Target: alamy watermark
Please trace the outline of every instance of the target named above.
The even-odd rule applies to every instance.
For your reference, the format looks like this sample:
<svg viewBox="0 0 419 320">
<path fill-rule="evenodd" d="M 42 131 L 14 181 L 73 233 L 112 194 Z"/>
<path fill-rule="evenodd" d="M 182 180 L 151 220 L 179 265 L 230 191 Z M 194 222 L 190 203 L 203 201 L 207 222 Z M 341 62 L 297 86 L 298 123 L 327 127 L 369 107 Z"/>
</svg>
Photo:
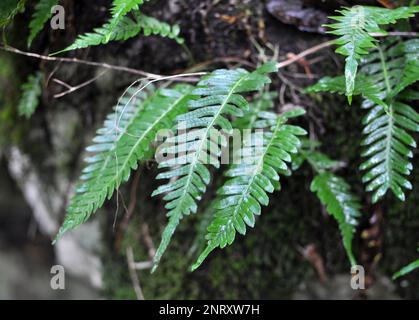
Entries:
<svg viewBox="0 0 419 320">
<path fill-rule="evenodd" d="M 51 8 L 51 18 L 50 25 L 53 30 L 64 30 L 65 28 L 65 10 L 63 6 L 59 5 L 56 5 Z"/>
<path fill-rule="evenodd" d="M 54 265 L 53 267 L 52 265 L 50 272 L 52 276 L 50 282 L 50 286 L 52 290 L 65 290 L 66 286 L 65 281 L 65 270 L 63 266 L 61 265 Z"/>
<path fill-rule="evenodd" d="M 365 270 L 363 266 L 359 265 L 356 265 L 351 267 L 351 279 L 350 284 L 352 289 L 355 290 L 364 290 L 365 288 Z"/>
</svg>

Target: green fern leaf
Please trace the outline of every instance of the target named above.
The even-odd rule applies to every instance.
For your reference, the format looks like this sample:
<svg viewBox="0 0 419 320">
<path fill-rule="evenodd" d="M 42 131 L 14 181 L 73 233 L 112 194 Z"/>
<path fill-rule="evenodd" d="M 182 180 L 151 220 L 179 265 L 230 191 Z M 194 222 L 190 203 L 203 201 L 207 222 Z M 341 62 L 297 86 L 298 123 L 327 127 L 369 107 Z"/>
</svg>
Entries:
<svg viewBox="0 0 419 320">
<path fill-rule="evenodd" d="M 261 205 L 266 206 L 270 203 L 267 193 L 271 193 L 275 190 L 275 186 L 279 181 L 279 175 L 289 170 L 286 163 L 291 161 L 291 153 L 297 153 L 301 143 L 298 137 L 307 133 L 299 127 L 284 124 L 289 118 L 305 114 L 304 109 L 296 109 L 277 118 L 276 114 L 265 112 L 260 113 L 261 119 L 254 124 L 258 129 L 273 125 L 272 129 L 264 133 L 263 139 L 258 139 L 256 135 L 252 135 L 248 145 L 243 147 L 241 151 L 243 158 L 240 164 L 234 165 L 226 172 L 226 176 L 230 178 L 217 193 L 221 199 L 215 204 L 216 214 L 208 229 L 207 238 L 208 243 L 206 248 L 192 267 L 192 271 L 199 267 L 210 253 L 217 247 L 223 248 L 233 243 L 237 232 L 246 235 L 246 225 L 253 228 L 255 224 L 255 216 L 261 215 Z"/>
<path fill-rule="evenodd" d="M 242 130 L 243 134 L 245 129 L 252 129 L 259 117 L 259 113 L 263 111 L 268 111 L 274 107 L 274 100 L 277 96 L 277 92 L 266 92 L 262 90 L 249 105 L 249 110 L 245 112 L 244 116 L 236 119 L 233 123 L 234 128 Z M 216 211 L 214 205 L 217 201 L 212 201 L 202 213 L 199 213 L 201 218 L 197 230 L 194 241 L 189 254 L 204 250 L 206 246 L 206 242 L 205 237 L 207 232 L 207 228 L 210 224 Z M 275 190 L 279 190 L 279 182 L 275 186 Z"/>
<path fill-rule="evenodd" d="M 374 203 L 384 196 L 390 188 L 400 200 L 405 201 L 405 195 L 402 188 L 408 189 L 412 189 L 412 185 L 406 178 L 411 172 L 413 167 L 409 159 L 414 156 L 410 149 L 416 147 L 416 143 L 412 136 L 408 133 L 408 130 L 419 132 L 419 114 L 406 104 L 398 102 L 392 102 L 387 113 L 382 106 L 378 106 L 372 107 L 370 111 L 364 119 L 364 123 L 365 127 L 363 132 L 366 136 L 361 144 L 365 146 L 365 150 L 361 155 L 369 158 L 360 167 L 361 170 L 367 170 L 367 172 L 363 177 L 363 182 L 367 184 L 366 190 L 373 193 L 372 201 Z"/>
<path fill-rule="evenodd" d="M 113 30 L 126 15 L 130 12 L 134 10 L 139 10 L 139 6 L 145 2 L 150 0 L 113 0 L 111 11 L 112 17 L 109 22 L 110 30 Z M 111 34 L 110 32 L 107 36 L 107 42 L 111 38 Z"/>
<path fill-rule="evenodd" d="M 345 92 L 351 104 L 355 83 L 355 79 L 357 74 L 359 62 L 362 56 L 367 55 L 369 49 L 376 47 L 376 42 L 374 38 L 370 33 L 376 33 L 387 34 L 380 26 L 394 23 L 401 19 L 413 17 L 416 12 L 419 12 L 419 6 L 411 7 L 402 7 L 394 9 L 390 9 L 364 6 L 356 6 L 337 11 L 342 15 L 330 17 L 338 23 L 326 25 L 334 30 L 328 32 L 341 37 L 334 42 L 340 47 L 335 51 L 346 57 L 345 74 L 346 88 Z"/>
<path fill-rule="evenodd" d="M 43 28 L 45 24 L 50 18 L 52 14 L 51 9 L 52 7 L 58 4 L 59 0 L 40 0 L 35 7 L 35 11 L 29 24 L 30 34 L 28 40 L 28 47 L 30 47 L 32 42 L 38 34 Z"/>
<path fill-rule="evenodd" d="M 239 117 L 243 116 L 243 110 L 248 110 L 248 103 L 241 94 L 259 90 L 271 81 L 266 74 L 277 70 L 276 63 L 271 62 L 250 73 L 243 69 L 231 70 L 217 70 L 201 80 L 192 94 L 202 97 L 189 103 L 189 112 L 177 118 L 181 128 L 190 132 L 167 139 L 166 143 L 176 145 L 172 147 L 162 148 L 161 151 L 174 157 L 160 163 L 160 168 L 170 168 L 171 170 L 158 175 L 157 179 L 171 179 L 172 181 L 154 191 L 153 196 L 166 193 L 164 200 L 168 201 L 167 205 L 169 221 L 163 233 L 161 242 L 154 259 L 154 271 L 167 247 L 174 232 L 182 217 L 197 212 L 197 203 L 205 192 L 210 180 L 210 175 L 207 163 L 219 168 L 220 162 L 219 158 L 220 144 L 225 146 L 225 140 L 217 129 L 231 131 L 232 126 L 225 116 L 231 115 Z"/>
<path fill-rule="evenodd" d="M 134 15 L 134 20 L 128 17 L 124 17 L 119 20 L 116 26 L 114 26 L 108 23 L 99 28 L 94 29 L 94 33 L 88 33 L 79 36 L 77 40 L 73 44 L 61 51 L 54 53 L 54 55 L 67 51 L 86 48 L 91 46 L 95 46 L 108 43 L 111 41 L 124 41 L 134 37 L 142 31 L 146 36 L 153 35 L 158 35 L 176 40 L 179 43 L 183 43 L 183 39 L 179 37 L 180 29 L 178 25 L 171 26 L 152 17 L 147 16 L 137 11 L 133 13 Z"/>
<path fill-rule="evenodd" d="M 352 252 L 352 243 L 353 237 L 357 224 L 357 220 L 360 215 L 360 210 L 361 206 L 357 197 L 351 194 L 349 185 L 341 178 L 329 172 L 324 172 L 315 177 L 311 185 L 311 191 L 316 193 L 321 201 L 326 207 L 328 212 L 335 218 L 339 225 L 343 239 L 343 244 L 352 266 L 356 264 L 355 258 Z"/>
<path fill-rule="evenodd" d="M 108 116 L 102 129 L 98 130 L 97 135 L 94 140 L 95 144 L 86 150 L 95 154 L 86 159 L 87 167 L 83 170 L 82 181 L 79 185 L 67 209 L 67 215 L 57 237 L 58 240 L 66 231 L 74 228 L 86 221 L 94 212 L 102 206 L 106 198 L 110 199 L 114 192 L 123 182 L 128 180 L 132 170 L 137 169 L 139 161 L 143 160 L 156 136 L 158 130 L 172 126 L 175 117 L 186 110 L 187 103 L 191 98 L 192 86 L 181 85 L 170 89 L 160 89 L 153 92 L 146 98 L 144 92 L 142 95 L 123 99 L 119 105 L 115 108 L 115 112 Z"/>
<path fill-rule="evenodd" d="M 25 8 L 26 0 L 3 0 L 1 1 L 0 12 L 0 27 L 4 27 L 8 25 L 14 18 L 18 13 L 22 12 Z"/>
<path fill-rule="evenodd" d="M 366 189 L 373 192 L 372 202 L 377 202 L 390 188 L 399 199 L 404 200 L 405 196 L 403 189 L 412 189 L 412 184 L 404 177 L 410 174 L 413 167 L 409 160 L 413 155 L 411 149 L 416 147 L 415 141 L 408 131 L 419 131 L 418 113 L 406 103 L 400 102 L 418 99 L 418 92 L 411 89 L 404 90 L 419 80 L 419 40 L 415 39 L 400 42 L 396 39 L 387 41 L 382 45 L 371 51 L 363 60 L 363 64 L 356 79 L 353 95 L 361 95 L 366 99 L 362 107 L 370 110 L 363 120 L 365 138 L 361 144 L 365 149 L 362 155 L 369 158 L 359 167 L 367 172 L 363 178 L 364 183 L 368 183 Z M 308 92 L 319 92 L 323 91 L 336 92 L 342 94 L 346 91 L 343 77 L 330 78 L 326 77 L 313 86 L 307 89 Z"/>
<path fill-rule="evenodd" d="M 365 138 L 361 143 L 365 148 L 362 156 L 369 158 L 359 167 L 367 172 L 363 177 L 363 182 L 367 184 L 366 190 L 374 192 L 372 201 L 377 202 L 390 188 L 400 200 L 405 201 L 404 189 L 411 189 L 413 185 L 405 178 L 410 174 L 413 167 L 409 159 L 413 157 L 411 149 L 416 147 L 415 141 L 408 131 L 414 131 L 419 132 L 419 114 L 407 104 L 397 101 L 397 94 L 407 86 L 419 80 L 419 73 L 414 74 L 414 70 L 405 69 L 418 62 L 412 62 L 412 56 L 418 58 L 419 53 L 406 52 L 406 48 L 410 48 L 413 41 L 394 45 L 391 41 L 388 46 L 383 48 L 379 47 L 376 51 L 371 53 L 365 61 L 365 66 L 361 69 L 361 73 L 369 77 L 379 90 L 382 98 L 387 101 L 387 109 L 368 100 L 363 103 L 363 107 L 370 110 L 363 120 Z"/>
<path fill-rule="evenodd" d="M 43 73 L 38 72 L 34 75 L 30 75 L 26 83 L 22 85 L 22 96 L 18 107 L 19 115 L 28 118 L 32 116 L 39 104 L 39 100 L 42 90 Z"/>
</svg>

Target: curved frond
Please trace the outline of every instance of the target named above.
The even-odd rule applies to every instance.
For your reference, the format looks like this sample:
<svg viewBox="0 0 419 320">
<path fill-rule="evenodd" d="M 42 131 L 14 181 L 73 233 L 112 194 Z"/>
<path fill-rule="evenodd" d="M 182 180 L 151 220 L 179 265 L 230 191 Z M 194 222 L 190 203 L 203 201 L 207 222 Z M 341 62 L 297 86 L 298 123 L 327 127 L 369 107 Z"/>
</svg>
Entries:
<svg viewBox="0 0 419 320">
<path fill-rule="evenodd" d="M 50 19 L 52 14 L 51 11 L 52 7 L 58 4 L 59 0 L 40 0 L 35 7 L 35 11 L 29 24 L 30 34 L 28 40 L 28 47 L 30 47 L 32 42 L 38 34 L 43 28 L 46 22 Z"/>
<path fill-rule="evenodd" d="M 274 126 L 261 135 L 252 134 L 247 144 L 241 149 L 242 159 L 241 164 L 235 164 L 226 172 L 226 176 L 230 178 L 217 192 L 219 199 L 215 205 L 215 213 L 214 218 L 207 230 L 208 232 L 206 238 L 208 242 L 206 248 L 199 257 L 196 263 L 192 266 L 192 270 L 198 268 L 210 253 L 217 247 L 223 248 L 232 244 L 237 232 L 245 236 L 247 227 L 255 227 L 255 216 L 261 215 L 261 205 L 266 206 L 270 203 L 268 193 L 275 192 L 275 185 L 279 183 L 279 175 L 289 170 L 287 163 L 292 162 L 291 154 L 297 153 L 301 143 L 298 137 L 307 133 L 299 127 L 285 124 L 288 118 L 298 116 L 306 112 L 302 109 L 296 109 L 277 118 L 276 114 L 265 112 L 260 113 L 260 119 L 255 124 L 254 128 L 264 128 Z"/>
<path fill-rule="evenodd" d="M 159 187 L 152 195 L 165 194 L 164 199 L 169 202 L 165 206 L 168 211 L 169 222 L 163 233 L 161 242 L 154 259 L 154 271 L 165 251 L 176 228 L 182 218 L 197 211 L 197 203 L 205 192 L 210 180 L 210 173 L 206 165 L 210 164 L 215 167 L 220 167 L 220 146 L 226 145 L 226 140 L 221 131 L 231 132 L 232 128 L 230 121 L 225 117 L 230 116 L 243 117 L 243 110 L 248 110 L 248 103 L 242 94 L 259 90 L 271 81 L 266 74 L 277 70 L 276 63 L 269 63 L 250 73 L 243 69 L 229 70 L 217 70 L 202 79 L 193 93 L 201 98 L 189 103 L 189 112 L 177 117 L 178 129 L 188 131 L 166 140 L 167 147 L 161 149 L 161 152 L 167 153 L 170 157 L 160 163 L 160 168 L 167 168 L 171 170 L 160 174 L 156 179 L 171 179 L 169 183 Z"/>
<path fill-rule="evenodd" d="M 349 185 L 341 178 L 329 172 L 324 172 L 315 177 L 311 185 L 311 191 L 315 192 L 327 210 L 329 214 L 335 218 L 339 225 L 343 239 L 343 244 L 352 266 L 356 264 L 355 258 L 352 252 L 352 240 L 357 224 L 357 220 L 360 215 L 360 211 L 361 205 L 358 198 L 351 194 Z"/>
<path fill-rule="evenodd" d="M 153 92 L 148 96 L 143 93 L 139 96 L 125 97 L 115 109 L 115 112 L 108 116 L 103 127 L 97 131 L 97 135 L 94 139 L 95 144 L 86 149 L 94 154 L 86 159 L 87 165 L 84 169 L 81 178 L 82 182 L 78 186 L 76 192 L 67 209 L 67 215 L 56 239 L 61 237 L 63 233 L 83 223 L 98 209 L 102 206 L 106 198 L 110 198 L 121 183 L 128 180 L 132 170 L 137 169 L 139 160 L 143 160 L 156 136 L 158 130 L 172 127 L 176 116 L 186 110 L 187 103 L 191 98 L 192 87 L 187 85 L 181 85 L 170 89 L 160 89 Z"/>
<path fill-rule="evenodd" d="M 380 91 L 373 82 L 367 77 L 363 75 L 359 75 L 356 77 L 354 89 L 352 95 L 354 96 L 361 95 L 365 98 L 385 107 L 386 106 L 385 102 L 381 100 L 382 96 Z M 310 93 L 318 93 L 325 92 L 334 93 L 342 95 L 345 94 L 345 76 L 339 76 L 337 77 L 325 77 L 321 79 L 315 84 L 305 89 L 305 92 Z"/>
<path fill-rule="evenodd" d="M 35 74 L 29 76 L 27 82 L 22 85 L 22 96 L 19 103 L 18 110 L 20 115 L 29 118 L 32 116 L 39 104 L 39 99 L 42 92 L 42 87 L 43 75 L 40 71 Z"/>
<path fill-rule="evenodd" d="M 327 25 L 333 30 L 328 32 L 341 37 L 334 42 L 339 46 L 336 52 L 346 56 L 345 73 L 345 93 L 351 103 L 355 83 L 355 79 L 357 74 L 359 62 L 362 56 L 367 55 L 370 49 L 376 47 L 376 42 L 371 33 L 387 34 L 380 26 L 394 23 L 401 19 L 413 17 L 416 12 L 419 12 L 419 6 L 411 7 L 402 7 L 394 9 L 389 9 L 376 7 L 360 6 L 355 6 L 351 8 L 346 8 L 337 12 L 342 15 L 331 17 L 336 23 Z"/>
</svg>

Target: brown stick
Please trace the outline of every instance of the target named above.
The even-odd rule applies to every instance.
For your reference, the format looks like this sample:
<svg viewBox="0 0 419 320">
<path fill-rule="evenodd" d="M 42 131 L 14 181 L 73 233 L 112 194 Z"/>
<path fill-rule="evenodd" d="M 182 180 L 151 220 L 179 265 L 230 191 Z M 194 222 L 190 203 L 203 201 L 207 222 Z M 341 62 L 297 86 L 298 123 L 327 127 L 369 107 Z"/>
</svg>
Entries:
<svg viewBox="0 0 419 320">
<path fill-rule="evenodd" d="M 30 52 L 26 52 L 10 46 L 0 46 L 0 49 L 9 52 L 47 61 L 51 61 L 71 63 L 75 63 L 87 65 L 89 66 L 100 67 L 117 71 L 126 72 L 133 74 L 140 75 L 149 79 L 158 79 L 164 76 L 160 75 L 151 73 L 141 70 L 105 63 L 96 62 L 83 60 L 75 58 L 62 58 L 46 56 Z"/>
<path fill-rule="evenodd" d="M 133 286 L 136 295 L 138 300 L 145 300 L 140 284 L 139 279 L 137 273 L 135 269 L 135 264 L 133 251 L 132 247 L 128 247 L 126 251 L 127 260 L 129 271 L 130 276 Z"/>
<path fill-rule="evenodd" d="M 57 83 L 62 85 L 68 89 L 60 93 L 54 95 L 54 98 L 60 98 L 66 95 L 74 92 L 80 89 L 89 85 L 97 80 L 101 77 L 107 72 L 110 70 L 105 70 L 101 72 L 101 73 L 94 77 L 74 87 L 69 85 L 62 81 L 57 79 L 53 79 L 53 81 Z"/>
</svg>

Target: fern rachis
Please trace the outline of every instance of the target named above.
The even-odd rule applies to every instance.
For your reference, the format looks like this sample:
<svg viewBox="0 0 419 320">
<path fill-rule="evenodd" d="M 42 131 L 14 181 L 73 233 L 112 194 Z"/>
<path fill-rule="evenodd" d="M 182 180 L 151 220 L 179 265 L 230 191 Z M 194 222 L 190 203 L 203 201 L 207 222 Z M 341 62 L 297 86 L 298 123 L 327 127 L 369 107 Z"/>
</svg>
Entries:
<svg viewBox="0 0 419 320">
<path fill-rule="evenodd" d="M 179 36 L 180 30 L 179 26 L 175 25 L 172 26 L 166 23 L 144 14 L 138 11 L 133 11 L 132 14 L 134 18 L 132 18 L 125 16 L 112 23 L 108 22 L 101 27 L 94 29 L 94 32 L 84 34 L 79 36 L 73 44 L 55 54 L 72 50 L 81 49 L 108 43 L 111 41 L 124 41 L 137 36 L 141 31 L 147 36 L 152 35 L 152 34 L 170 38 L 175 40 L 179 43 L 183 43 L 183 39 Z"/>
</svg>

